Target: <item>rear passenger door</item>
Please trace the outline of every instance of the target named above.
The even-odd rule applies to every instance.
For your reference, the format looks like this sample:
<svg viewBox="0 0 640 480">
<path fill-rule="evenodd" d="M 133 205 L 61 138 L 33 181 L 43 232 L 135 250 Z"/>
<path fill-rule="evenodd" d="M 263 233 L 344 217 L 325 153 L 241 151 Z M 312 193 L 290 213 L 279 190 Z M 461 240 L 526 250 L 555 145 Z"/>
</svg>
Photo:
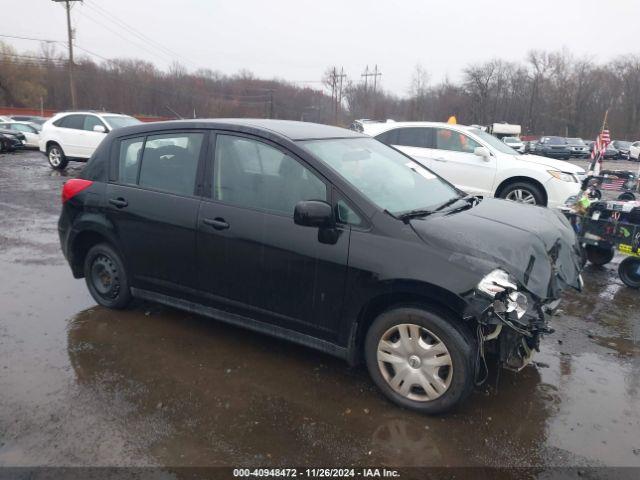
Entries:
<svg viewBox="0 0 640 480">
<path fill-rule="evenodd" d="M 296 225 L 293 220 L 294 207 L 298 201 L 313 199 L 330 201 L 330 185 L 306 163 L 281 147 L 254 137 L 235 134 L 217 134 L 210 149 L 215 153 L 209 156 L 211 162 L 207 174 L 209 199 L 203 199 L 198 220 L 198 274 L 199 282 L 208 303 L 245 316 L 329 339 L 335 336 L 339 322 L 346 277 L 349 234 L 349 227 L 339 227 L 330 232 L 321 229 Z"/>
<path fill-rule="evenodd" d="M 57 134 L 62 148 L 66 156 L 78 158 L 82 158 L 86 157 L 83 147 L 84 123 L 86 115 L 82 114 L 71 114 L 63 117 L 53 124 L 59 128 Z"/>
<path fill-rule="evenodd" d="M 112 149 L 112 170 L 106 193 L 108 217 L 113 223 L 125 249 L 124 253 L 134 287 L 157 291 L 168 294 L 178 291 L 188 292 L 198 286 L 195 268 L 195 233 L 199 199 L 196 193 L 197 183 L 202 174 L 202 164 L 207 136 L 205 131 L 175 131 L 160 134 L 122 138 Z"/>
</svg>

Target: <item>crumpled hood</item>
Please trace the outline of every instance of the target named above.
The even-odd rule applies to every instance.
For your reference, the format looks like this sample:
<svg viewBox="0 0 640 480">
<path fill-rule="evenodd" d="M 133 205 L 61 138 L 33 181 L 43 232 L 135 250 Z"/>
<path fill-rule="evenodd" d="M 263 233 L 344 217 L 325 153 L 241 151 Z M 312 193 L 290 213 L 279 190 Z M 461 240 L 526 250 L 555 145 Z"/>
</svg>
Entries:
<svg viewBox="0 0 640 480">
<path fill-rule="evenodd" d="M 427 243 L 450 251 L 449 261 L 479 272 L 479 280 L 494 268 L 502 268 L 518 280 L 529 292 L 543 300 L 557 298 L 567 285 L 580 290 L 580 264 L 579 246 L 574 232 L 569 223 L 559 211 L 497 199 L 485 199 L 473 208 L 449 214 L 434 214 L 428 217 L 411 219 L 411 225 L 420 238 Z"/>
</svg>

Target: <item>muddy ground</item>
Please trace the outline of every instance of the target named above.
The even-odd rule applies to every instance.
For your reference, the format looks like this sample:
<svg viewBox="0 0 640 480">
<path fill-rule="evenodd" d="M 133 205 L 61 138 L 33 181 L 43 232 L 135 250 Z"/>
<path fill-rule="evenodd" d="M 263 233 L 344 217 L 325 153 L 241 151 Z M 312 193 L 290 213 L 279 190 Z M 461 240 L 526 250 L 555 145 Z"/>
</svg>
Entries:
<svg viewBox="0 0 640 480">
<path fill-rule="evenodd" d="M 63 175 L 51 170 L 39 152 L 24 152 L 0 155 L 0 466 L 86 466 L 91 465 L 158 466 L 330 466 L 371 465 L 404 466 L 640 466 L 640 293 L 623 286 L 616 273 L 619 257 L 604 268 L 586 267 L 584 293 L 567 292 L 561 314 L 552 319 L 556 333 L 545 338 L 535 364 L 516 374 L 505 372 L 475 393 L 457 413 L 435 418 L 404 411 L 386 401 L 373 386 L 363 368 L 352 369 L 339 360 L 314 351 L 158 305 L 139 303 L 130 311 L 116 312 L 95 306 L 82 280 L 74 280 L 60 252 L 56 229 L 62 183 L 79 172 L 82 164 L 72 164 Z"/>
</svg>

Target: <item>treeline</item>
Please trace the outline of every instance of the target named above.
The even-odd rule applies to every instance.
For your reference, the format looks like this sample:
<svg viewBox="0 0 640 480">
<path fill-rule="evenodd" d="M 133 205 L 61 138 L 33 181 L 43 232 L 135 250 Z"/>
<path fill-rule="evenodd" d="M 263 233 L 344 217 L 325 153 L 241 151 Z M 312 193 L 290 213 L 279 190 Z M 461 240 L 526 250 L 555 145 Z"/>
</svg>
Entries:
<svg viewBox="0 0 640 480">
<path fill-rule="evenodd" d="M 79 56 L 74 67 L 77 107 L 168 117 L 271 117 L 347 125 L 356 118 L 445 121 L 452 113 L 464 124 L 486 124 L 502 121 L 520 124 L 526 134 L 553 134 L 591 138 L 600 130 L 605 111 L 609 111 L 608 124 L 614 138 L 636 140 L 640 138 L 640 55 L 626 55 L 605 63 L 575 57 L 567 51 L 553 52 L 531 51 L 523 62 L 510 62 L 497 59 L 470 65 L 463 70 L 460 81 L 430 82 L 428 67 L 416 66 L 405 95 L 372 89 L 372 85 L 344 78 L 339 92 L 328 73 L 315 84 L 298 84 L 279 79 L 266 80 L 257 78 L 247 70 L 231 76 L 212 70 L 188 71 L 177 62 L 164 72 L 148 61 L 116 59 L 95 61 L 90 56 Z M 0 106 L 6 106 L 65 110 L 71 107 L 67 63 L 64 55 L 43 44 L 38 52 L 18 52 L 6 44 L 0 44 Z"/>
</svg>

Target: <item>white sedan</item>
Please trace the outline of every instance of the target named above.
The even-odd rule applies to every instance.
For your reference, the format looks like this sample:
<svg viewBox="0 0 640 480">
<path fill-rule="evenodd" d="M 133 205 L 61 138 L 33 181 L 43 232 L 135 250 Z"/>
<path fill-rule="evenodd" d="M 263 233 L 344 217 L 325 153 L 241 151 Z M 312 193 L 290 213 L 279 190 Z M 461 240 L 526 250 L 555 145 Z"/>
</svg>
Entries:
<svg viewBox="0 0 640 480">
<path fill-rule="evenodd" d="M 0 128 L 17 131 L 24 134 L 25 138 L 25 147 L 32 148 L 38 148 L 40 136 L 39 135 L 39 126 L 34 125 L 29 122 L 12 121 L 0 122 Z"/>
<path fill-rule="evenodd" d="M 568 198 L 579 193 L 582 181 L 586 175 L 584 169 L 568 162 L 534 155 L 522 155 L 497 138 L 477 128 L 454 124 L 430 122 L 403 122 L 399 123 L 364 124 L 364 132 L 387 144 L 397 148 L 464 191 L 476 195 L 503 198 L 519 202 L 554 207 L 563 205 Z"/>
</svg>

